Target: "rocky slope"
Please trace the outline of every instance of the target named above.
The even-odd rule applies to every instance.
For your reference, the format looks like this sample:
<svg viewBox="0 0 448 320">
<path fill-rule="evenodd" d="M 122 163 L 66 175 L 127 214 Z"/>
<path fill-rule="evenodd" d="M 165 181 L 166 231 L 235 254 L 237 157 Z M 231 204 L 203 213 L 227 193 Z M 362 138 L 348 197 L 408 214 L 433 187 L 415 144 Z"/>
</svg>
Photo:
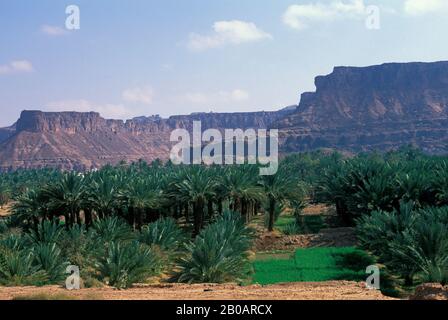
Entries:
<svg viewBox="0 0 448 320">
<path fill-rule="evenodd" d="M 79 113 L 73 112 L 47 113 L 39 111 L 23 111 L 20 118 L 17 122 L 14 134 L 0 144 L 0 170 L 5 171 L 20 168 L 38 168 L 47 166 L 66 169 L 87 170 L 100 167 L 106 164 L 115 164 L 123 160 L 129 162 L 141 159 L 149 162 L 156 159 L 168 160 L 171 147 L 170 136 L 173 129 L 184 128 L 191 132 L 193 121 L 201 120 L 203 130 L 210 128 L 267 128 L 270 124 L 286 115 L 288 111 L 222 114 L 197 114 L 186 116 L 175 116 L 165 119 L 154 117 L 147 118 L 141 117 L 124 122 L 120 120 L 106 120 L 97 113 Z"/>
<path fill-rule="evenodd" d="M 316 92 L 303 94 L 299 108 L 294 115 L 286 117 L 274 125 L 282 130 L 283 151 L 302 151 L 324 147 L 336 148 L 350 151 L 385 150 L 405 144 L 414 144 L 431 153 L 444 153 L 448 151 L 448 62 L 428 63 L 387 64 L 363 68 L 345 67 L 336 67 L 331 75 L 315 78 Z"/>
<path fill-rule="evenodd" d="M 38 111 L 24 111 L 14 127 L 0 129 L 0 170 L 49 166 L 67 169 L 93 169 L 108 163 L 116 163 L 122 160 L 131 161 L 142 159 L 149 161 L 159 158 L 168 159 L 170 147 L 169 136 L 174 128 L 184 128 L 191 130 L 193 120 L 201 120 L 203 129 L 214 128 L 276 128 L 280 130 L 281 144 L 280 149 L 283 153 L 307 151 L 319 148 L 333 148 L 352 152 L 372 150 L 387 150 L 412 143 L 431 153 L 446 153 L 448 149 L 448 62 L 430 63 L 394 63 L 362 68 L 348 67 L 338 67 L 329 75 L 316 77 L 316 92 L 303 94 L 299 107 L 273 112 L 237 113 L 230 114 L 202 113 L 185 116 L 173 116 L 168 119 L 139 117 L 129 121 L 106 120 L 96 113 L 46 113 Z"/>
</svg>

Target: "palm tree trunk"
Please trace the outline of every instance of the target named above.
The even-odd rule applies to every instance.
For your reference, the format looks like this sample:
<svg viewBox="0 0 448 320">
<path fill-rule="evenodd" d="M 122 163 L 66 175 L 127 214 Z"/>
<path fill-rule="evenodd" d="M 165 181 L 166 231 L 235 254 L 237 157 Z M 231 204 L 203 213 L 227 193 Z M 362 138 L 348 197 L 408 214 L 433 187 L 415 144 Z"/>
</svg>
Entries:
<svg viewBox="0 0 448 320">
<path fill-rule="evenodd" d="M 221 200 L 219 201 L 218 202 L 218 211 L 220 215 L 223 213 L 223 201 Z"/>
<path fill-rule="evenodd" d="M 140 208 L 138 211 L 138 214 L 136 218 L 136 226 L 137 230 L 141 230 L 141 228 L 143 224 L 143 217 L 145 213 L 145 209 L 144 208 Z"/>
<path fill-rule="evenodd" d="M 39 219 L 35 216 L 33 216 L 32 221 L 33 219 L 33 223 L 35 230 L 37 230 L 39 223 Z"/>
<path fill-rule="evenodd" d="M 85 209 L 84 212 L 85 220 L 85 224 L 87 228 L 92 224 L 92 211 L 89 209 Z"/>
<path fill-rule="evenodd" d="M 241 214 L 244 218 L 245 222 L 247 223 L 249 222 L 249 218 L 248 213 L 247 204 L 246 200 L 243 199 L 241 202 Z"/>
<path fill-rule="evenodd" d="M 193 216 L 194 220 L 193 222 L 194 226 L 194 230 L 193 235 L 194 237 L 198 235 L 200 231 L 201 226 L 199 210 L 199 206 L 198 203 L 194 203 L 193 206 Z"/>
<path fill-rule="evenodd" d="M 194 210 L 194 236 L 197 236 L 200 232 L 204 225 L 204 204 L 202 200 L 198 200 L 193 206 Z"/>
<path fill-rule="evenodd" d="M 212 200 L 208 200 L 207 203 L 207 212 L 210 219 L 212 217 L 214 212 L 213 211 L 213 204 Z"/>
<path fill-rule="evenodd" d="M 276 202 L 274 198 L 271 197 L 269 200 L 269 220 L 268 231 L 271 232 L 274 230 L 275 216 L 275 206 Z"/>
<path fill-rule="evenodd" d="M 66 229 L 70 228 L 69 227 L 70 221 L 70 215 L 69 213 L 65 213 L 64 216 L 64 220 Z"/>
<path fill-rule="evenodd" d="M 77 210 L 76 212 L 76 216 L 77 224 L 80 225 L 82 224 L 80 212 L 80 210 Z"/>
<path fill-rule="evenodd" d="M 188 224 L 189 220 L 189 205 L 190 204 L 186 203 L 184 208 L 185 214 L 186 223 Z"/>
</svg>

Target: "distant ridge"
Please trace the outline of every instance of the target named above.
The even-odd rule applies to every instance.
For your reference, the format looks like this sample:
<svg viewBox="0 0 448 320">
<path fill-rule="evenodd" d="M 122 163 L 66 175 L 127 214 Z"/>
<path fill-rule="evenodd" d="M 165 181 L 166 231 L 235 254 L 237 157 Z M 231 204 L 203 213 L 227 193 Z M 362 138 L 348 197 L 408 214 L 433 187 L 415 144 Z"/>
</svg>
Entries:
<svg viewBox="0 0 448 320">
<path fill-rule="evenodd" d="M 148 161 L 157 159 L 168 160 L 171 146 L 169 141 L 172 130 L 179 128 L 192 129 L 193 121 L 197 120 L 202 122 L 203 129 L 214 128 L 222 129 L 229 128 L 268 128 L 271 123 L 280 119 L 286 115 L 289 111 L 241 113 L 201 113 L 184 116 L 175 116 L 165 119 L 158 117 L 139 117 L 125 122 L 121 120 L 108 120 L 103 118 L 97 113 L 23 111 L 17 123 L 15 131 L 9 132 L 5 128 L 4 140 L 0 145 L 0 170 L 5 171 L 20 168 L 30 168 L 53 167 L 64 169 L 89 170 L 100 167 L 106 164 L 115 164 L 123 160 L 128 162 L 142 159 Z"/>
<path fill-rule="evenodd" d="M 227 128 L 279 128 L 282 153 L 308 151 L 323 148 L 354 152 L 374 150 L 385 151 L 412 143 L 429 153 L 448 153 L 448 61 L 430 63 L 391 63 L 367 67 L 336 67 L 331 74 L 315 78 L 316 92 L 303 93 L 299 106 L 291 106 L 276 112 L 228 113 L 199 113 L 163 119 L 157 116 L 149 117 L 139 117 L 126 121 L 104 119 L 97 113 L 23 111 L 15 126 L 0 129 L 0 170 L 11 170 L 19 168 L 36 168 L 48 166 L 69 169 L 85 170 L 100 167 L 108 163 L 115 164 L 122 160 L 131 161 L 142 159 L 149 161 L 159 158 L 166 161 L 170 149 L 169 136 L 174 128 L 185 128 L 191 131 L 193 119 L 202 121 L 203 129 L 212 128 L 222 129 Z"/>
</svg>

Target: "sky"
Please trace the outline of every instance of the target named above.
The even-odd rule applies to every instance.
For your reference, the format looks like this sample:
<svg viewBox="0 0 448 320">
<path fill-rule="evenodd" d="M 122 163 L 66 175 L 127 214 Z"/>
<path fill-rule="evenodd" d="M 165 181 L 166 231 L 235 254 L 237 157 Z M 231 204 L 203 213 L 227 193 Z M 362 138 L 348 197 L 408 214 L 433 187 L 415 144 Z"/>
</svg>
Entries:
<svg viewBox="0 0 448 320">
<path fill-rule="evenodd" d="M 67 111 L 96 111 L 106 118 L 127 119 L 137 116 L 158 114 L 164 117 L 195 112 L 225 112 L 275 110 L 298 103 L 302 92 L 315 91 L 314 80 L 316 76 L 330 74 L 335 66 L 365 66 L 391 62 L 430 61 L 448 60 L 448 42 L 446 38 L 448 27 L 448 1 L 442 0 L 128 0 L 0 0 L 0 127 L 10 125 L 17 120 L 22 110 Z"/>
</svg>

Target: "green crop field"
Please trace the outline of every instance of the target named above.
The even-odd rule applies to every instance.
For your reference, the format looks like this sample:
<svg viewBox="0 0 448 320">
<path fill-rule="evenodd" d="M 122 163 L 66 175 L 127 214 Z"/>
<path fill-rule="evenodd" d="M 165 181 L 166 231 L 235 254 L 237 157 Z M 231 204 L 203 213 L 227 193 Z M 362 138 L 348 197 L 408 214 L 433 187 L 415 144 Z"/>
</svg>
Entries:
<svg viewBox="0 0 448 320">
<path fill-rule="evenodd" d="M 363 251 L 350 247 L 345 248 L 323 248 L 299 249 L 287 259 L 257 259 L 254 264 L 255 273 L 252 282 L 264 285 L 269 284 L 291 282 L 313 282 L 335 280 L 344 280 L 363 281 L 367 277 L 365 271 L 367 266 L 374 263 L 373 259 Z"/>
</svg>

